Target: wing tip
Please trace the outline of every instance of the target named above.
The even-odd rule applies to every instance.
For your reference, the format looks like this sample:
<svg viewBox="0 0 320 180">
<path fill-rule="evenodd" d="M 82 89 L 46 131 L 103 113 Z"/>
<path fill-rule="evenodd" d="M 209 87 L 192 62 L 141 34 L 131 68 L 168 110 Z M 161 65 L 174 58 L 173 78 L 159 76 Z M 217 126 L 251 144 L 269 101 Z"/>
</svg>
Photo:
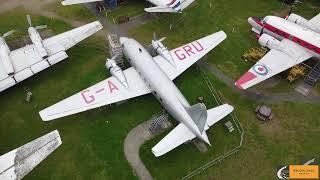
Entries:
<svg viewBox="0 0 320 180">
<path fill-rule="evenodd" d="M 70 5 L 65 1 L 62 1 L 61 4 L 64 6 Z"/>
<path fill-rule="evenodd" d="M 52 119 L 47 116 L 45 110 L 43 110 L 39 112 L 39 114 L 42 120 L 43 121 L 48 122 L 46 121 L 51 121 Z"/>
<path fill-rule="evenodd" d="M 239 80 L 235 82 L 235 86 L 239 88 L 240 90 L 244 90 L 250 87 L 247 83 L 252 80 L 256 78 L 257 76 L 253 73 L 249 71 L 247 71 Z M 246 84 L 248 85 L 245 85 Z"/>
<path fill-rule="evenodd" d="M 239 81 L 235 82 L 235 85 L 238 89 L 243 90 L 245 89 L 241 86 L 242 85 L 237 82 Z"/>
</svg>

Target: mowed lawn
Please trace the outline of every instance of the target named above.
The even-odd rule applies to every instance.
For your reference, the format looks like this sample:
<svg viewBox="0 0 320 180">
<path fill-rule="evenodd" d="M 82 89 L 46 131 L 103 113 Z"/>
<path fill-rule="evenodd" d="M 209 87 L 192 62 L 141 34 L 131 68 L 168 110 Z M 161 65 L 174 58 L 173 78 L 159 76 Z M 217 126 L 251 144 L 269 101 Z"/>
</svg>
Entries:
<svg viewBox="0 0 320 180">
<path fill-rule="evenodd" d="M 106 56 L 105 41 L 95 37 L 91 37 L 67 52 L 70 58 L 52 67 L 8 90 L 0 94 L 1 101 L 0 106 L 0 154 L 3 154 L 53 130 L 58 129 L 63 142 L 62 146 L 58 149 L 24 179 L 137 179 L 124 157 L 123 148 L 124 139 L 130 130 L 162 109 L 159 103 L 150 95 L 131 100 L 117 107 L 105 107 L 50 122 L 42 122 L 38 114 L 39 111 L 110 76 L 104 66 Z M 281 165 L 291 163 L 298 163 L 302 160 L 310 159 L 319 154 L 320 148 L 317 143 L 320 135 L 319 105 L 295 103 L 285 103 L 270 105 L 275 113 L 275 120 L 268 123 L 262 123 L 256 119 L 253 112 L 257 104 L 232 91 L 225 85 L 209 74 L 216 88 L 225 101 L 235 106 L 235 112 L 238 116 L 245 130 L 244 146 L 239 152 L 221 163 L 208 169 L 194 178 L 199 179 L 274 179 L 276 168 Z M 200 1 L 193 7 L 187 10 L 187 21 L 180 24 L 176 31 L 168 32 L 168 18 L 164 18 L 142 26 L 132 32 L 133 36 L 145 43 L 150 43 L 154 31 L 161 36 L 167 36 L 168 47 L 173 47 L 184 44 L 210 33 L 227 27 L 231 28 L 237 22 L 243 29 L 243 34 L 232 36 L 226 28 L 229 37 L 226 41 L 208 55 L 208 60 L 220 67 L 227 67 L 233 78 L 250 66 L 240 60 L 241 51 L 235 47 L 251 47 L 257 45 L 254 38 L 249 32 L 249 27 L 246 22 L 246 18 L 251 15 L 264 15 L 271 11 L 280 7 L 279 1 L 273 0 L 267 2 L 260 0 L 250 0 L 246 3 L 234 0 L 230 1 L 217 1 L 212 1 L 212 10 L 208 11 L 209 1 Z M 167 132 L 148 142 L 142 148 L 140 153 L 148 168 L 156 179 L 177 179 L 185 175 L 190 171 L 232 147 L 237 143 L 237 136 L 228 134 L 222 123 L 218 123 L 208 133 L 213 146 L 208 154 L 202 155 L 190 144 L 182 146 L 160 158 L 155 158 L 151 153 L 151 149 Z M 178 86 L 186 96 L 190 102 L 195 103 L 196 96 L 205 96 L 209 107 L 213 107 L 215 103 L 210 98 L 199 73 L 194 66 L 176 80 Z M 0 31 L 4 32 L 15 27 L 24 28 L 27 24 L 23 13 L 11 13 L 1 15 L 0 24 Z M 56 33 L 71 29 L 63 22 L 35 16 L 33 20 L 35 25 L 46 23 Z M 24 100 L 26 95 L 24 88 L 31 89 L 33 95 L 32 100 L 29 104 Z M 226 66 L 227 62 L 236 65 Z M 236 40 L 243 44 L 236 44 Z"/>
</svg>

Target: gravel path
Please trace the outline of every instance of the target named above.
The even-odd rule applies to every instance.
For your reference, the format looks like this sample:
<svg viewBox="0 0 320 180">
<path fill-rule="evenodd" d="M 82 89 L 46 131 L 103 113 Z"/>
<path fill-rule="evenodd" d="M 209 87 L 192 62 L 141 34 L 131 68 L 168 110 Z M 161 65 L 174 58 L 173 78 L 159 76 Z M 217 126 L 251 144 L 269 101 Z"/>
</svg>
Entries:
<svg viewBox="0 0 320 180">
<path fill-rule="evenodd" d="M 134 171 L 141 180 L 151 180 L 152 178 L 151 174 L 150 173 L 145 166 L 140 158 L 139 153 L 140 146 L 146 141 L 151 139 L 154 137 L 149 133 L 148 128 L 153 120 L 150 120 L 143 123 L 131 130 L 128 134 L 125 139 L 124 146 L 124 151 L 126 158 L 133 169 Z"/>
<path fill-rule="evenodd" d="M 284 93 L 280 93 L 272 95 L 268 95 L 252 90 L 245 90 L 245 91 L 237 89 L 234 84 L 235 80 L 226 75 L 215 66 L 205 61 L 200 61 L 198 64 L 203 68 L 207 70 L 213 74 L 219 79 L 229 86 L 233 90 L 238 92 L 243 95 L 248 97 L 248 98 L 256 101 L 272 103 L 286 102 L 285 101 L 290 102 L 294 102 L 315 103 L 320 103 L 320 96 L 311 95 L 306 97 L 296 92 Z"/>
</svg>

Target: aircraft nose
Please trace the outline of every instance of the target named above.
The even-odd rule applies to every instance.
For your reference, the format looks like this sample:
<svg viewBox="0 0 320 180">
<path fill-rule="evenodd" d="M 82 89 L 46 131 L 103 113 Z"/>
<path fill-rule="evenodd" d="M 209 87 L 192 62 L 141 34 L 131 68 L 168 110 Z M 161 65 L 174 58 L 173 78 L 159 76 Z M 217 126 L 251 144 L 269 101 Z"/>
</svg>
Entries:
<svg viewBox="0 0 320 180">
<path fill-rule="evenodd" d="M 129 39 L 125 37 L 121 37 L 119 38 L 120 44 L 125 44 L 123 43 Z"/>
<path fill-rule="evenodd" d="M 248 19 L 248 23 L 252 25 L 253 27 L 255 23 L 255 22 L 254 18 L 250 17 Z"/>
</svg>

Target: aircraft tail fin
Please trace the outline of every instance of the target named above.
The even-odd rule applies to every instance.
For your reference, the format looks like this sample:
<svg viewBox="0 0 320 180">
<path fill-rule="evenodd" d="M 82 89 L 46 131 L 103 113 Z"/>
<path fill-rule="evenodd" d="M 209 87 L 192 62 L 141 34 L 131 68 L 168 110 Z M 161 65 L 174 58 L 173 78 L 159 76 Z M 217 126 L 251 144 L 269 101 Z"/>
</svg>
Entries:
<svg viewBox="0 0 320 180">
<path fill-rule="evenodd" d="M 207 119 L 207 111 L 206 107 L 203 103 L 199 103 L 187 108 L 188 114 L 189 114 L 201 133 L 202 134 L 204 132 Z"/>
</svg>

